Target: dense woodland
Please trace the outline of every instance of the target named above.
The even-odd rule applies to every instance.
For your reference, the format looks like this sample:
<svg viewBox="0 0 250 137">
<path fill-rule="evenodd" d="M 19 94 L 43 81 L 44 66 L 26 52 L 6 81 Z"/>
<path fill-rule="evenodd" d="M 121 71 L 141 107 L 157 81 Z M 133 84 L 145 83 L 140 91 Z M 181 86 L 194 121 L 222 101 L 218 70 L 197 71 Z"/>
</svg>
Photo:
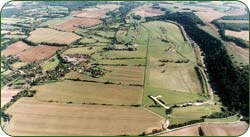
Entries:
<svg viewBox="0 0 250 137">
<path fill-rule="evenodd" d="M 243 116 L 248 117 L 249 115 L 248 108 L 249 110 L 249 66 L 235 66 L 229 56 L 222 42 L 198 27 L 197 24 L 204 25 L 199 18 L 192 13 L 180 13 L 175 13 L 162 16 L 147 18 L 147 20 L 153 20 L 157 19 L 166 20 L 172 20 L 177 22 L 181 24 L 184 28 L 187 33 L 199 46 L 205 56 L 204 60 L 206 65 L 207 70 L 209 74 L 210 80 L 213 81 L 213 87 L 219 96 L 224 106 L 226 106 L 229 111 L 241 113 Z"/>
</svg>

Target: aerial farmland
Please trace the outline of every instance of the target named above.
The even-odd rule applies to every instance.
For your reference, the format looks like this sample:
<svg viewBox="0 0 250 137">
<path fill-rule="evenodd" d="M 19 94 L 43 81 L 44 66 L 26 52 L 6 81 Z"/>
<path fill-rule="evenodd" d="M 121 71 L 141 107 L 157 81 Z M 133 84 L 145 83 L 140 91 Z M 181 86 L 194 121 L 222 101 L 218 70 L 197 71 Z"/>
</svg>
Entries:
<svg viewBox="0 0 250 137">
<path fill-rule="evenodd" d="M 235 136 L 243 134 L 249 126 L 249 86 L 249 15 L 246 7 L 240 2 L 117 2 L 81 2 L 75 1 L 55 2 L 25 2 L 8 2 L 2 10 L 1 21 L 1 124 L 2 128 L 7 134 L 15 136 L 120 136 L 130 135 L 135 136 L 146 136 L 150 135 L 159 136 L 221 136 Z"/>
</svg>

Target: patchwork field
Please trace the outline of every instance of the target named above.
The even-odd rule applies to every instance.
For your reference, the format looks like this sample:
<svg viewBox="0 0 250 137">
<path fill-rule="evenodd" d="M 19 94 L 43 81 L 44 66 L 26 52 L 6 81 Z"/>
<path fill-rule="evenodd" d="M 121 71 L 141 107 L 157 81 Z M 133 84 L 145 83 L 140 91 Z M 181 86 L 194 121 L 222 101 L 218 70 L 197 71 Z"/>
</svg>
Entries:
<svg viewBox="0 0 250 137">
<path fill-rule="evenodd" d="M 34 46 L 34 47 L 30 49 L 20 53 L 20 54 L 17 55 L 21 60 L 25 62 L 29 62 L 45 60 L 49 58 L 54 55 L 57 50 L 61 48 L 60 47 L 54 46 L 42 45 L 38 45 L 40 46 Z"/>
<path fill-rule="evenodd" d="M 134 105 L 141 104 L 142 88 L 140 87 L 111 84 L 96 83 L 90 82 L 68 81 L 61 81 L 63 82 L 48 83 L 39 86 L 35 86 L 31 89 L 37 90 L 37 92 L 35 96 L 36 99 L 45 101 L 62 102 L 66 103 L 69 102 L 81 104 L 82 103 L 89 103 L 106 104 L 123 105 L 121 104 L 128 105 Z"/>
<path fill-rule="evenodd" d="M 87 9 L 83 9 L 80 11 L 73 11 L 71 12 L 71 16 L 76 17 L 82 18 L 86 18 L 99 19 L 106 14 L 106 11 L 105 10 L 101 10 L 98 8 L 85 8 Z"/>
<path fill-rule="evenodd" d="M 154 129 L 160 129 L 161 125 L 162 119 L 147 111 L 140 108 L 132 107 L 108 106 L 72 104 L 59 104 L 44 102 L 40 102 L 34 99 L 30 98 L 22 98 L 13 105 L 6 111 L 13 116 L 6 130 L 6 132 L 12 135 L 26 136 L 35 134 L 40 136 L 47 135 L 112 135 L 137 135 L 143 132 L 150 132 Z"/>
<path fill-rule="evenodd" d="M 69 31 L 73 31 L 77 30 L 79 26 L 84 27 L 88 27 L 96 25 L 102 23 L 102 21 L 98 19 L 86 18 L 71 18 L 73 19 L 69 19 L 65 21 L 62 23 L 55 25 L 55 28 L 62 30 Z"/>
<path fill-rule="evenodd" d="M 28 40 L 29 40 L 35 43 L 40 43 L 44 42 L 49 43 L 66 44 L 70 44 L 80 38 L 81 37 L 77 35 L 69 32 L 63 32 L 51 29 L 45 28 L 37 28 L 37 29 L 31 32 L 29 38 L 28 36 Z"/>
<path fill-rule="evenodd" d="M 225 30 L 225 35 L 232 36 L 243 39 L 243 40 L 248 41 L 249 41 L 249 31 L 244 31 L 236 32 L 238 31 Z"/>
<path fill-rule="evenodd" d="M 25 43 L 21 41 L 14 43 L 8 46 L 5 50 L 1 51 L 1 55 L 3 56 L 16 55 L 33 47 L 31 46 L 30 46 Z"/>
</svg>

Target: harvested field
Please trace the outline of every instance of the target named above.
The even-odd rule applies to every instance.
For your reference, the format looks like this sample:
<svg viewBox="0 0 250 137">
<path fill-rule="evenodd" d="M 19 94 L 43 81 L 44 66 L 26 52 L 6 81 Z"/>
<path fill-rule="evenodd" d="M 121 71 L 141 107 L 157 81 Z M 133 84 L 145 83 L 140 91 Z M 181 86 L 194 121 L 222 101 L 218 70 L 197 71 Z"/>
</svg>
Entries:
<svg viewBox="0 0 250 137">
<path fill-rule="evenodd" d="M 214 136 L 218 135 L 223 136 L 238 136 L 244 133 L 248 128 L 248 127 L 247 123 L 243 122 L 237 122 L 239 123 L 227 124 L 205 124 L 201 126 L 201 127 L 203 131 L 205 136 Z"/>
<path fill-rule="evenodd" d="M 21 60 L 25 62 L 29 62 L 45 60 L 49 58 L 54 55 L 57 50 L 61 48 L 60 47 L 54 46 L 42 45 L 38 45 L 40 46 L 35 46 L 32 48 L 21 53 L 17 55 Z"/>
<path fill-rule="evenodd" d="M 243 40 L 248 41 L 249 41 L 249 31 L 244 31 L 236 32 L 238 31 L 225 30 L 225 35 L 232 36 L 243 39 Z"/>
<path fill-rule="evenodd" d="M 99 4 L 95 7 L 102 9 L 103 10 L 110 10 L 111 11 L 116 9 L 120 7 L 120 5 L 116 4 Z"/>
<path fill-rule="evenodd" d="M 22 89 L 12 89 L 6 86 L 5 86 L 1 88 L 1 108 L 6 104 L 11 101 L 12 97 L 13 96 L 20 92 Z"/>
<path fill-rule="evenodd" d="M 21 98 L 7 110 L 7 113 L 11 114 L 12 116 L 11 120 L 7 127 L 6 132 L 11 135 L 25 136 L 32 135 L 40 135 L 38 136 L 48 135 L 70 136 L 89 135 L 137 135 L 143 132 L 151 132 L 152 129 L 160 129 L 161 125 L 162 119 L 145 110 L 141 108 L 121 106 L 106 106 L 92 105 L 70 104 L 58 104 L 45 102 L 41 102 L 31 98 Z"/>
<path fill-rule="evenodd" d="M 28 64 L 29 63 L 23 62 L 17 62 L 13 64 L 10 66 L 14 69 L 18 69 Z"/>
<path fill-rule="evenodd" d="M 35 43 L 39 43 L 43 42 L 50 43 L 65 44 L 69 44 L 75 41 L 81 37 L 73 33 L 67 32 L 63 32 L 51 29 L 45 28 L 37 28 L 37 29 L 31 32 L 29 38 L 28 36 L 28 40 L 29 40 Z"/>
<path fill-rule="evenodd" d="M 43 85 L 33 87 L 32 89 L 37 90 L 37 94 L 35 96 L 36 99 L 47 101 L 59 102 L 63 102 L 82 103 L 90 103 L 107 104 L 111 104 L 120 105 L 125 104 L 130 105 L 141 104 L 142 88 L 140 87 L 111 84 L 107 84 L 90 82 L 70 81 L 61 81 L 63 82 L 47 83 Z"/>
<path fill-rule="evenodd" d="M 168 132 L 159 135 L 162 136 L 199 136 L 199 128 L 201 128 L 204 134 L 204 136 L 238 136 L 242 134 L 247 130 L 248 126 L 245 122 L 236 122 L 238 123 L 219 124 L 213 123 L 205 124 L 201 124 L 193 126 L 185 127 L 187 128 L 182 128 Z"/>
<path fill-rule="evenodd" d="M 221 16 L 225 16 L 225 13 L 221 12 L 211 9 L 204 11 L 193 12 L 196 14 L 196 15 L 204 21 L 206 22 L 210 22 L 214 20 L 223 17 Z"/>
<path fill-rule="evenodd" d="M 71 16 L 76 17 L 82 18 L 86 18 L 99 19 L 106 14 L 106 11 L 105 10 L 101 10 L 98 8 L 86 8 L 88 9 L 84 9 L 80 11 L 73 11 L 71 12 Z"/>
<path fill-rule="evenodd" d="M 78 26 L 88 27 L 97 25 L 98 24 L 102 23 L 102 21 L 98 19 L 86 18 L 71 18 L 73 19 L 69 19 L 60 24 L 56 25 L 55 24 L 55 28 L 67 31 L 74 31 L 78 29 Z"/>
<path fill-rule="evenodd" d="M 16 55 L 33 47 L 31 46 L 30 46 L 25 43 L 21 41 L 14 43 L 9 46 L 4 50 L 1 52 L 2 57 L 3 56 Z"/>
</svg>

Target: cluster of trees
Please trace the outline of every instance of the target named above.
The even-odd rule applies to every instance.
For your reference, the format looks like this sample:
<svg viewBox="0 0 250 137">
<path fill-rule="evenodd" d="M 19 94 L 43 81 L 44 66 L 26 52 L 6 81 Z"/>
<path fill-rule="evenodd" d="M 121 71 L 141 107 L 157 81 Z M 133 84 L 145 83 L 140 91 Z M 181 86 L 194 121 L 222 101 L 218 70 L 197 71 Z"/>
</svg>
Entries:
<svg viewBox="0 0 250 137">
<path fill-rule="evenodd" d="M 215 26 L 219 28 L 219 32 L 221 36 L 222 39 L 226 41 L 231 41 L 235 43 L 239 46 L 244 48 L 248 48 L 249 46 L 247 42 L 242 39 L 231 36 L 229 36 L 225 35 L 225 29 L 229 29 L 237 31 L 244 30 L 248 30 L 249 28 L 248 24 L 244 25 L 238 24 L 238 26 L 236 23 L 230 23 L 229 25 L 224 25 L 227 23 L 221 23 L 216 20 L 211 22 L 215 25 Z M 236 24 L 236 25 L 232 25 L 234 26 L 230 25 L 231 24 Z"/>
<path fill-rule="evenodd" d="M 213 23 L 217 25 L 215 26 L 219 26 L 219 28 L 230 30 L 235 31 L 249 30 L 249 24 L 247 23 L 231 23 L 219 22 L 218 20 L 214 20 Z"/>
<path fill-rule="evenodd" d="M 190 120 L 190 121 L 178 124 L 175 124 L 168 126 L 168 129 L 172 129 L 185 126 L 188 125 L 195 124 L 196 123 L 200 123 L 204 122 L 204 119 L 200 119 L 198 120 Z"/>
<path fill-rule="evenodd" d="M 228 110 L 236 113 L 238 112 L 242 114 L 243 116 L 248 117 L 249 115 L 249 102 L 248 104 L 249 98 L 249 65 L 243 66 L 235 66 L 230 57 L 227 52 L 227 51 L 222 42 L 197 26 L 197 24 L 204 24 L 198 20 L 196 15 L 192 13 L 176 13 L 170 14 L 159 17 L 157 19 L 166 20 L 172 20 L 177 22 L 183 26 L 186 32 L 199 46 L 202 51 L 205 55 L 204 59 L 211 82 L 212 80 L 212 85 L 215 90 L 219 96 L 224 106 L 228 107 Z M 152 20 L 155 18 L 148 19 Z"/>
<path fill-rule="evenodd" d="M 235 113 L 234 112 L 226 111 L 224 112 L 218 112 L 212 113 L 211 115 L 205 116 L 200 117 L 202 118 L 224 118 L 235 115 Z"/>
<path fill-rule="evenodd" d="M 224 16 L 220 18 L 223 20 L 249 20 L 249 16 L 248 13 L 240 16 Z"/>
</svg>

